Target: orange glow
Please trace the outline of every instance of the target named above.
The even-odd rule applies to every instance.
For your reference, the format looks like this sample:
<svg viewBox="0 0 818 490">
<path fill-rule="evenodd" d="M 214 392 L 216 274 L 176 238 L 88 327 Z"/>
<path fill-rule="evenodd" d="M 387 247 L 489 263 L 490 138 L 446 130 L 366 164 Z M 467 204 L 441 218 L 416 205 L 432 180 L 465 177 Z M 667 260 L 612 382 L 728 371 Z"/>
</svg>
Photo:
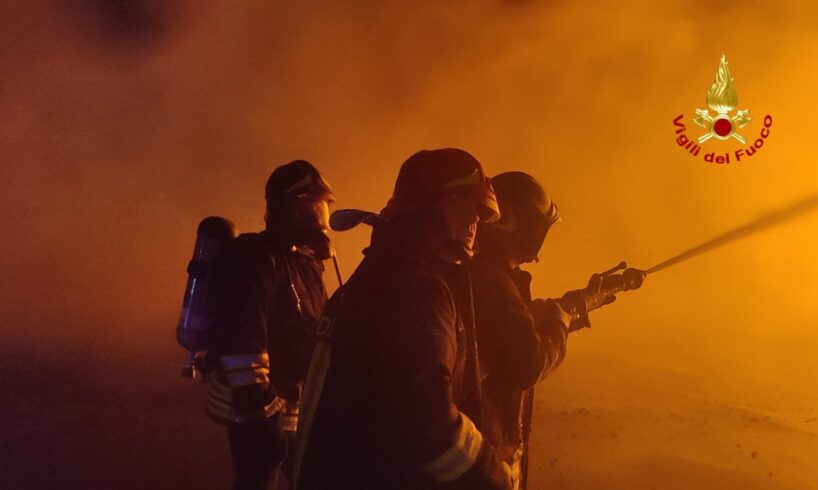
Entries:
<svg viewBox="0 0 818 490">
<path fill-rule="evenodd" d="M 559 206 L 563 219 L 549 233 L 538 263 L 531 265 L 536 296 L 558 296 L 622 261 L 643 270 L 720 233 L 818 192 L 818 172 L 813 144 L 818 100 L 809 93 L 818 83 L 817 7 L 786 1 L 743 5 L 697 2 L 668 6 L 650 2 L 627 9 L 614 2 L 575 3 L 487 0 L 420 4 L 386 1 L 352 8 L 335 1 L 313 6 L 256 1 L 232 8 L 181 3 L 148 37 L 113 37 L 85 7 L 60 8 L 45 0 L 0 6 L 2 180 L 0 253 L 1 342 L 8 349 L 80 350 L 82 358 L 149 382 L 139 366 L 163 362 L 171 379 L 184 361 L 172 340 L 198 220 L 209 215 L 227 216 L 244 232 L 263 228 L 264 183 L 274 166 L 301 157 L 320 167 L 338 195 L 334 208 L 381 209 L 389 198 L 400 163 L 419 148 L 462 147 L 480 159 L 491 174 L 520 169 L 539 178 Z M 531 488 L 721 489 L 818 488 L 818 423 L 818 215 L 810 214 L 649 276 L 640 290 L 621 294 L 615 304 L 592 314 L 593 328 L 572 334 L 567 361 L 537 392 Z M 754 118 L 741 132 L 748 142 L 707 140 L 696 158 L 679 148 L 673 119 L 683 112 L 690 141 L 705 131 L 693 124 L 694 110 L 703 106 L 721 53 L 727 54 L 741 104 Z M 334 237 L 342 272 L 348 278 L 369 238 L 364 226 Z M 761 150 L 737 163 L 706 163 L 703 154 L 735 152 L 757 138 L 767 113 L 775 120 Z M 326 283 L 335 286 L 330 263 Z"/>
</svg>

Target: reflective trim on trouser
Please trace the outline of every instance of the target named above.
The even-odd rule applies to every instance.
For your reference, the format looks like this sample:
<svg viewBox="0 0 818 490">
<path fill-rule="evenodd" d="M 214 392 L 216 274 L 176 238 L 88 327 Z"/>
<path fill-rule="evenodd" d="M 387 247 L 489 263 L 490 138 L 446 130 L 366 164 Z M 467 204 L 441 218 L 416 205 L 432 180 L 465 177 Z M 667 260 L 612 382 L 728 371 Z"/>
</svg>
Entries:
<svg viewBox="0 0 818 490">
<path fill-rule="evenodd" d="M 262 384 L 269 383 L 269 357 L 267 353 L 231 355 L 223 356 L 219 359 L 222 367 L 222 371 L 229 387 L 234 388 L 255 384 Z"/>
<path fill-rule="evenodd" d="M 258 368 L 250 370 L 245 370 L 229 372 L 224 373 L 228 386 L 235 388 L 256 384 L 265 384 L 269 383 L 268 375 L 269 371 L 268 369 Z"/>
<path fill-rule="evenodd" d="M 522 481 L 522 463 L 523 449 L 520 445 L 516 450 L 513 455 L 510 463 L 502 463 L 506 466 L 512 482 L 512 490 L 520 490 Z"/>
<path fill-rule="evenodd" d="M 454 444 L 436 459 L 422 466 L 423 471 L 433 479 L 439 482 L 449 482 L 457 479 L 470 469 L 478 459 L 483 443 L 482 435 L 469 418 L 461 412 L 460 417 L 460 424 L 456 435 Z"/>
<path fill-rule="evenodd" d="M 251 354 L 229 355 L 221 356 L 220 361 L 224 370 L 227 371 L 231 371 L 241 369 L 261 367 L 269 369 L 269 355 L 265 352 L 263 353 Z"/>
<path fill-rule="evenodd" d="M 300 411 L 298 403 L 285 401 L 279 413 L 279 427 L 286 432 L 296 433 Z"/>
<path fill-rule="evenodd" d="M 209 415 L 217 421 L 221 423 L 240 423 L 249 422 L 255 420 L 264 420 L 280 412 L 285 411 L 289 404 L 286 400 L 276 397 L 262 409 L 254 413 L 248 414 L 237 414 L 234 409 L 232 391 L 230 387 L 218 376 L 213 376 L 208 379 L 208 397 L 206 410 Z"/>
</svg>

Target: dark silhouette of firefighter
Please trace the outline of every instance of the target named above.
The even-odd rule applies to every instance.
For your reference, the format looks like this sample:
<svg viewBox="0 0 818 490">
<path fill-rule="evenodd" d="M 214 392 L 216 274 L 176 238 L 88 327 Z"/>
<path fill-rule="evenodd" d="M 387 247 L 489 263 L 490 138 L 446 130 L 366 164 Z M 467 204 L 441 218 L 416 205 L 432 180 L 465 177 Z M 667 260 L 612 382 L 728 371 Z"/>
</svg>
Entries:
<svg viewBox="0 0 818 490">
<path fill-rule="evenodd" d="M 530 288 L 532 276 L 519 266 L 536 260 L 548 231 L 560 218 L 557 206 L 534 178 L 522 172 L 506 172 L 491 179 L 501 212 L 501 219 L 493 223 L 481 223 L 479 228 L 480 250 L 471 266 L 475 304 L 477 335 L 483 379 L 483 433 L 495 446 L 501 460 L 509 466 L 514 489 L 526 488 L 528 457 L 528 440 L 531 424 L 534 385 L 559 366 L 565 356 L 568 332 L 590 325 L 587 313 L 615 300 L 614 292 L 637 288 L 645 274 L 632 268 L 625 272 L 629 281 L 626 288 L 620 275 L 610 276 L 611 271 L 592 275 L 587 287 L 569 292 L 559 299 L 532 299 Z"/>
<path fill-rule="evenodd" d="M 298 160 L 276 168 L 266 184 L 266 228 L 263 232 L 242 234 L 227 244 L 213 263 L 212 325 L 204 365 L 209 395 L 207 409 L 210 416 L 227 427 L 235 476 L 233 489 L 267 489 L 274 473 L 287 458 L 289 439 L 294 440 L 302 388 L 314 344 L 314 334 L 327 297 L 322 277 L 324 260 L 332 255 L 328 234 L 329 205 L 335 200 L 332 189 L 316 168 L 308 162 Z"/>
<path fill-rule="evenodd" d="M 318 338 L 305 387 L 295 463 L 297 490 L 391 489 L 510 489 L 509 473 L 476 426 L 480 421 L 479 377 L 471 300 L 463 265 L 472 254 L 478 220 L 491 221 L 499 217 L 494 193 L 480 163 L 468 153 L 456 148 L 417 152 L 401 166 L 393 196 L 381 214 L 359 212 L 363 222 L 374 225 L 366 256 L 347 283 L 332 296 L 319 326 Z"/>
<path fill-rule="evenodd" d="M 514 486 L 519 489 L 524 455 L 523 410 L 530 396 L 532 386 L 561 363 L 565 355 L 568 330 L 571 319 L 553 299 L 532 301 L 530 290 L 531 274 L 520 269 L 520 265 L 535 260 L 550 227 L 560 219 L 556 205 L 532 177 L 520 172 L 508 172 L 492 178 L 502 217 L 497 223 L 481 224 L 479 233 L 480 249 L 472 265 L 478 344 L 485 377 L 483 384 L 484 418 L 484 435 L 496 445 L 500 458 L 510 466 Z"/>
</svg>

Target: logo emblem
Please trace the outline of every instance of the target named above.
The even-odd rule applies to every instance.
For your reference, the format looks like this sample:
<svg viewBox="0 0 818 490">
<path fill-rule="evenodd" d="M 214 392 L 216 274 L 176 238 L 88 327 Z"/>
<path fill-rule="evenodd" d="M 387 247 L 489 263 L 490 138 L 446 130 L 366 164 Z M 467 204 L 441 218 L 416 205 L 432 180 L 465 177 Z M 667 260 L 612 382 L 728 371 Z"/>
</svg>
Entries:
<svg viewBox="0 0 818 490">
<path fill-rule="evenodd" d="M 734 80 L 730 72 L 726 56 L 722 54 L 714 81 L 706 94 L 707 109 L 696 109 L 693 123 L 708 131 L 696 137 L 688 137 L 686 133 L 685 116 L 681 114 L 673 119 L 677 145 L 696 158 L 700 155 L 703 144 L 711 139 L 722 141 L 734 140 L 746 147 L 719 153 L 713 151 L 704 154 L 702 158 L 705 162 L 720 164 L 738 163 L 743 159 L 755 155 L 762 147 L 769 136 L 773 118 L 768 113 L 763 119 L 763 123 L 756 139 L 748 144 L 744 136 L 738 132 L 752 121 L 749 109 L 736 110 L 738 106 L 738 96 L 734 87 Z"/>
<path fill-rule="evenodd" d="M 747 141 L 736 130 L 744 127 L 752 120 L 749 114 L 749 110 L 739 110 L 731 117 L 729 113 L 735 109 L 738 104 L 738 97 L 733 84 L 733 78 L 729 70 L 726 56 L 722 55 L 715 79 L 707 94 L 706 100 L 708 107 L 717 114 L 711 115 L 708 109 L 696 109 L 694 123 L 709 131 L 698 138 L 698 143 L 702 144 L 712 137 L 721 140 L 727 140 L 732 137 L 743 144 Z"/>
</svg>

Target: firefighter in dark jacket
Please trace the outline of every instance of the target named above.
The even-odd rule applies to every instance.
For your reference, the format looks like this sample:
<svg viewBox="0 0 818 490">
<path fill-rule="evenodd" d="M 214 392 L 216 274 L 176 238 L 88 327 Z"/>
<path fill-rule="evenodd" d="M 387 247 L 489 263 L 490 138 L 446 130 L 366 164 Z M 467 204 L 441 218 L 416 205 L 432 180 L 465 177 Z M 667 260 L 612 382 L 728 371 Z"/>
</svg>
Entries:
<svg viewBox="0 0 818 490">
<path fill-rule="evenodd" d="M 234 489 L 267 489 L 274 472 L 288 455 L 288 438 L 293 440 L 298 416 L 300 395 L 314 344 L 314 333 L 327 297 L 322 277 L 324 260 L 331 256 L 328 232 L 329 204 L 334 201 L 333 191 L 315 167 L 308 162 L 298 160 L 276 168 L 266 184 L 266 229 L 259 233 L 242 234 L 228 246 L 215 265 L 215 322 L 213 346 L 206 356 L 210 371 L 208 378 L 208 414 L 227 426 L 234 471 Z"/>
<path fill-rule="evenodd" d="M 562 307 L 559 299 L 532 299 L 530 290 L 531 274 L 519 268 L 521 264 L 535 261 L 548 231 L 560 218 L 557 207 L 534 177 L 522 172 L 507 172 L 491 178 L 502 216 L 498 222 L 480 225 L 480 250 L 472 264 L 472 273 L 478 342 L 483 375 L 483 433 L 496 447 L 500 457 L 510 468 L 514 489 L 524 488 L 527 469 L 527 446 L 533 399 L 533 386 L 560 365 L 565 356 L 567 337 L 573 319 Z M 587 289 L 595 291 L 601 287 L 601 276 L 593 275 Z"/>
<path fill-rule="evenodd" d="M 510 489 L 507 472 L 475 425 L 480 409 L 476 349 L 470 301 L 462 264 L 471 256 L 478 220 L 492 221 L 499 216 L 494 194 L 478 160 L 460 149 L 421 151 L 408 159 L 401 168 L 393 195 L 374 227 L 370 247 L 365 250 L 365 258 L 347 283 L 333 295 L 320 322 L 317 342 L 305 388 L 295 464 L 297 490 Z"/>
</svg>

